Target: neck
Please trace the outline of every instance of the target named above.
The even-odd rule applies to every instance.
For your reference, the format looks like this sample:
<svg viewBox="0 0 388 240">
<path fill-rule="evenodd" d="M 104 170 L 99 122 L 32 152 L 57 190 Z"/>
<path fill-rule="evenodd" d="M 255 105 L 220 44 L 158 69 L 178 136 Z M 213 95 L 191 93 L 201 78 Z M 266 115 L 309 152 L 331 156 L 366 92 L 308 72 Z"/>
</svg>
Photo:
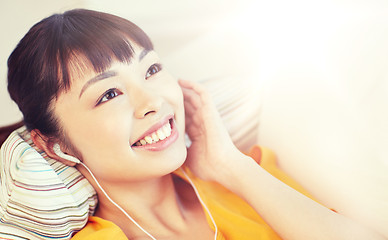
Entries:
<svg viewBox="0 0 388 240">
<path fill-rule="evenodd" d="M 172 175 L 170 174 L 160 178 L 133 183 L 117 184 L 104 183 L 103 187 L 111 199 L 115 202 L 139 224 L 148 231 L 148 228 L 158 235 L 168 235 L 174 232 L 180 231 L 184 226 L 184 208 L 177 194 Z M 99 196 L 99 205 L 95 215 L 113 222 L 119 226 L 128 236 L 143 236 L 144 234 L 136 225 L 129 221 L 127 217 L 116 207 L 110 202 L 100 189 L 96 188 Z"/>
</svg>

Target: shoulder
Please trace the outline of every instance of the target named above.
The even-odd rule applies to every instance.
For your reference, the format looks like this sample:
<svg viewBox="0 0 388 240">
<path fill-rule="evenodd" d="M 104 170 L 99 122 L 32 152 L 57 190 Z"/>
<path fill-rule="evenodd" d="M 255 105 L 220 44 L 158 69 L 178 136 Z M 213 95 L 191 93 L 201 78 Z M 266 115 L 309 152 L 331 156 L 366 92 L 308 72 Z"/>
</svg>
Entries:
<svg viewBox="0 0 388 240">
<path fill-rule="evenodd" d="M 103 240 L 107 239 L 124 240 L 128 240 L 128 239 L 120 228 L 112 222 L 98 217 L 92 216 L 90 216 L 87 225 L 80 231 L 75 235 L 73 237 L 71 240 L 99 240 L 99 239 Z"/>
</svg>

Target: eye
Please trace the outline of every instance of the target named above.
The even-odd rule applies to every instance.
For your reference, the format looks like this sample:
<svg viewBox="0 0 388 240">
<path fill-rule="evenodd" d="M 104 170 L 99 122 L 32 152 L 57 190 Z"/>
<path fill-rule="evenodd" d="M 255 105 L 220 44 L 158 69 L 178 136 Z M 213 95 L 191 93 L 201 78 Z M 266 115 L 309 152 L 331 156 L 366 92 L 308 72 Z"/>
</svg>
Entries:
<svg viewBox="0 0 388 240">
<path fill-rule="evenodd" d="M 110 88 L 112 89 L 107 90 L 99 99 L 96 105 L 98 105 L 105 102 L 110 100 L 122 94 L 122 92 L 115 88 Z"/>
<path fill-rule="evenodd" d="M 147 71 L 145 77 L 145 79 L 149 79 L 148 78 L 162 70 L 162 65 L 157 63 L 156 63 L 152 65 L 151 65 Z"/>
</svg>

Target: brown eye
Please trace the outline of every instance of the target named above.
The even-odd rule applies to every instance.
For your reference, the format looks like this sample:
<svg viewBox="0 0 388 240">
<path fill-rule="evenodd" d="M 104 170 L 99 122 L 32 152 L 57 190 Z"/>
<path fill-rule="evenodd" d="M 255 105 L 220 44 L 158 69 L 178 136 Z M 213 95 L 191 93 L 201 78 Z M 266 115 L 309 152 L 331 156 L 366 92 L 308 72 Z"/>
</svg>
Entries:
<svg viewBox="0 0 388 240">
<path fill-rule="evenodd" d="M 98 101 L 97 105 L 98 105 L 105 102 L 110 100 L 116 97 L 122 93 L 117 89 L 113 88 L 108 90 L 102 95 Z"/>
<path fill-rule="evenodd" d="M 145 79 L 149 79 L 148 78 L 162 70 L 162 68 L 161 64 L 154 64 L 150 66 L 146 73 L 145 78 Z"/>
</svg>

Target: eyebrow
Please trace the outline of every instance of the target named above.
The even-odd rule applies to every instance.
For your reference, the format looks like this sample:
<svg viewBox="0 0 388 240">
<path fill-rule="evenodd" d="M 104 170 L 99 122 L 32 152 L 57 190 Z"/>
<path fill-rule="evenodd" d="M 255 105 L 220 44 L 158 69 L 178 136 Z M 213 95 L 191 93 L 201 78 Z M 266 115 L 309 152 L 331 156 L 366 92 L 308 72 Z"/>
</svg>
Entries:
<svg viewBox="0 0 388 240">
<path fill-rule="evenodd" d="M 82 88 L 79 97 L 80 99 L 82 95 L 88 87 L 97 82 L 105 79 L 113 77 L 118 75 L 118 73 L 116 71 L 110 70 L 97 75 L 86 82 L 84 86 Z M 147 49 L 143 49 L 141 53 L 139 55 L 139 61 L 140 61 L 152 50 Z"/>
<path fill-rule="evenodd" d="M 139 55 L 139 61 L 140 61 L 151 51 L 153 50 L 149 49 L 143 49 L 141 53 Z"/>
<path fill-rule="evenodd" d="M 110 70 L 105 72 L 104 72 L 94 77 L 87 81 L 81 90 L 79 97 L 80 99 L 82 95 L 88 87 L 97 82 L 111 77 L 117 76 L 117 72 L 112 70 Z"/>
</svg>

